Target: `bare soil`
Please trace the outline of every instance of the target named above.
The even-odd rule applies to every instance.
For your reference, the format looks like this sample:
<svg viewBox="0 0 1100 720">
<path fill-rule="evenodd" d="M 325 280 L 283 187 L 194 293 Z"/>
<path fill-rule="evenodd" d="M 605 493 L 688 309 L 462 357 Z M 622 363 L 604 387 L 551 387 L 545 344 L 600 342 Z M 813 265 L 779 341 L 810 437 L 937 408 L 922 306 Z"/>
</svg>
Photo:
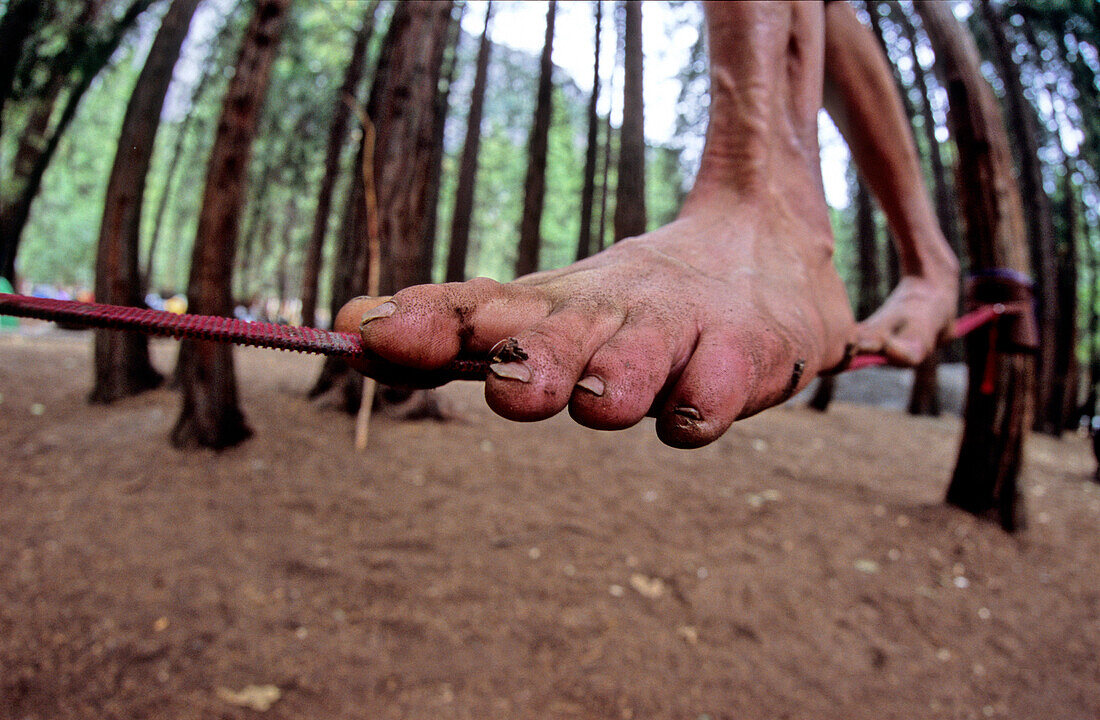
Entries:
<svg viewBox="0 0 1100 720">
<path fill-rule="evenodd" d="M 779 408 L 745 421 L 707 449 L 680 452 L 659 445 L 648 422 L 619 434 L 589 431 L 562 417 L 534 425 L 510 424 L 487 411 L 475 384 L 458 384 L 443 391 L 458 419 L 445 423 L 374 420 L 369 453 L 354 452 L 351 420 L 303 398 L 320 364 L 317 358 L 239 349 L 238 376 L 254 440 L 227 452 L 179 452 L 166 443 L 180 400 L 166 388 L 104 408 L 85 403 L 91 375 L 88 334 L 0 335 L 0 717 L 21 719 L 112 718 L 938 718 L 1100 718 L 1100 487 L 1090 480 L 1095 464 L 1084 438 L 1030 439 L 1025 481 L 1032 525 L 1016 537 L 941 504 L 960 430 L 957 418 L 919 419 L 889 411 L 837 402 L 825 416 L 797 407 Z M 176 346 L 159 341 L 153 345 L 160 369 L 171 369 Z"/>
</svg>

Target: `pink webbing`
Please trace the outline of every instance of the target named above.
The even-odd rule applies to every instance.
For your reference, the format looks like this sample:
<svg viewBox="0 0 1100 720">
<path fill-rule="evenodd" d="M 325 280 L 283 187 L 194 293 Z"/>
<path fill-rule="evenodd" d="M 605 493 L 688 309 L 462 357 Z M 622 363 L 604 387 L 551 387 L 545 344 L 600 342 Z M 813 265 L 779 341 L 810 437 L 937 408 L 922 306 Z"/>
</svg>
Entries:
<svg viewBox="0 0 1100 720">
<path fill-rule="evenodd" d="M 57 321 L 96 328 L 137 331 L 146 334 L 214 341 L 351 358 L 363 355 L 360 337 L 353 333 L 327 331 L 313 328 L 244 321 L 225 317 L 173 313 L 142 308 L 40 298 L 0 293 L 0 314 Z"/>
</svg>

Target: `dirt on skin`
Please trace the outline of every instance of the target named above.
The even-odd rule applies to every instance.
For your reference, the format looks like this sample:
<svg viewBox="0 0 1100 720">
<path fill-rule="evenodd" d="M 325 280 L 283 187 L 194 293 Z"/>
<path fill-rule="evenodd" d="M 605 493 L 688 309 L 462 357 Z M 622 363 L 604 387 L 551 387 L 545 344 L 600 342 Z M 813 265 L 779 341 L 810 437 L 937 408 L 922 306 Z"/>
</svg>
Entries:
<svg viewBox="0 0 1100 720">
<path fill-rule="evenodd" d="M 958 419 L 919 419 L 862 406 L 836 404 L 825 416 L 797 407 L 775 409 L 744 422 L 706 449 L 679 452 L 658 444 L 650 422 L 619 434 L 585 430 L 564 416 L 532 425 L 508 423 L 485 409 L 477 384 L 456 384 L 443 392 L 460 419 L 441 424 L 375 419 L 368 454 L 353 451 L 351 419 L 308 403 L 304 395 L 320 364 L 316 358 L 256 350 L 238 350 L 238 379 L 254 439 L 225 453 L 176 451 L 166 443 L 180 400 L 167 388 L 108 407 L 89 406 L 91 336 L 52 332 L 42 337 L 0 334 L 0 717 L 21 719 L 112 718 L 867 718 L 1100 718 L 1100 491 L 1086 440 L 1031 437 L 1024 480 L 1032 525 L 1016 538 L 940 503 L 960 436 Z M 153 346 L 158 367 L 171 369 L 177 346 L 160 340 Z"/>
</svg>

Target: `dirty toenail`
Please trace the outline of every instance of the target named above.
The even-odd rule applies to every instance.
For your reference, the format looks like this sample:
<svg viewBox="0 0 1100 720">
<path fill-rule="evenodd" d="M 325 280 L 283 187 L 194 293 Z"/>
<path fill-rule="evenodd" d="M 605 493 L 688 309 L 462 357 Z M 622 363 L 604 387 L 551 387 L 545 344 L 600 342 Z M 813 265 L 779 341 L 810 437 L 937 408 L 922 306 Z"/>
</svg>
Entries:
<svg viewBox="0 0 1100 720">
<path fill-rule="evenodd" d="M 500 378 L 516 380 L 523 383 L 529 382 L 531 378 L 531 371 L 526 365 L 520 362 L 508 362 L 504 363 L 494 363 L 489 366 L 491 371 Z"/>
<path fill-rule="evenodd" d="M 592 375 L 587 375 L 576 383 L 577 387 L 584 389 L 598 397 L 602 397 L 605 391 L 605 383 L 599 377 Z"/>
<path fill-rule="evenodd" d="M 360 330 L 369 323 L 375 320 L 392 316 L 397 311 L 397 307 L 394 302 L 387 301 L 368 311 L 363 316 L 360 323 Z"/>
<path fill-rule="evenodd" d="M 679 406 L 673 409 L 673 413 L 691 421 L 697 421 L 701 420 L 701 414 L 695 408 L 688 406 Z"/>
</svg>

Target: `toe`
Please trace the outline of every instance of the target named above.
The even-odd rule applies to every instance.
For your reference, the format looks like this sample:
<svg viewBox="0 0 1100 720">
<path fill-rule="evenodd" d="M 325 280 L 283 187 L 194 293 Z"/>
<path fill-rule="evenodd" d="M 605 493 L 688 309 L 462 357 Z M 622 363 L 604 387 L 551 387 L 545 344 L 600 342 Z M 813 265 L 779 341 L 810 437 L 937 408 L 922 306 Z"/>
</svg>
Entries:
<svg viewBox="0 0 1100 720">
<path fill-rule="evenodd" d="M 621 325 L 622 315 L 610 308 L 596 308 L 567 305 L 525 331 L 515 333 L 516 345 L 520 351 L 513 359 L 493 364 L 485 387 L 486 399 L 492 410 L 509 419 L 525 421 L 538 420 L 552 416 L 564 408 L 593 353 L 610 338 Z"/>
<path fill-rule="evenodd" d="M 664 402 L 657 416 L 656 431 L 662 442 L 676 448 L 694 448 L 703 446 L 720 437 L 741 414 L 757 384 L 757 373 L 749 354 L 741 350 L 746 346 L 729 336 L 704 335 L 699 341 L 692 356 Z"/>
<path fill-rule="evenodd" d="M 402 290 L 386 303 L 361 314 L 358 329 L 368 350 L 391 362 L 418 369 L 436 369 L 453 360 L 461 351 L 484 352 L 500 339 L 514 334 L 546 317 L 551 305 L 539 291 L 521 286 L 500 284 L 480 277 L 470 282 L 415 286 Z M 353 301 L 349 316 L 359 307 L 367 309 L 370 303 Z"/>
<path fill-rule="evenodd" d="M 571 416 L 578 422 L 588 427 L 603 430 L 616 430 L 632 426 L 645 417 L 674 369 L 675 348 L 670 341 L 670 330 L 654 325 L 627 324 L 593 354 L 572 394 L 569 406 Z"/>
</svg>

